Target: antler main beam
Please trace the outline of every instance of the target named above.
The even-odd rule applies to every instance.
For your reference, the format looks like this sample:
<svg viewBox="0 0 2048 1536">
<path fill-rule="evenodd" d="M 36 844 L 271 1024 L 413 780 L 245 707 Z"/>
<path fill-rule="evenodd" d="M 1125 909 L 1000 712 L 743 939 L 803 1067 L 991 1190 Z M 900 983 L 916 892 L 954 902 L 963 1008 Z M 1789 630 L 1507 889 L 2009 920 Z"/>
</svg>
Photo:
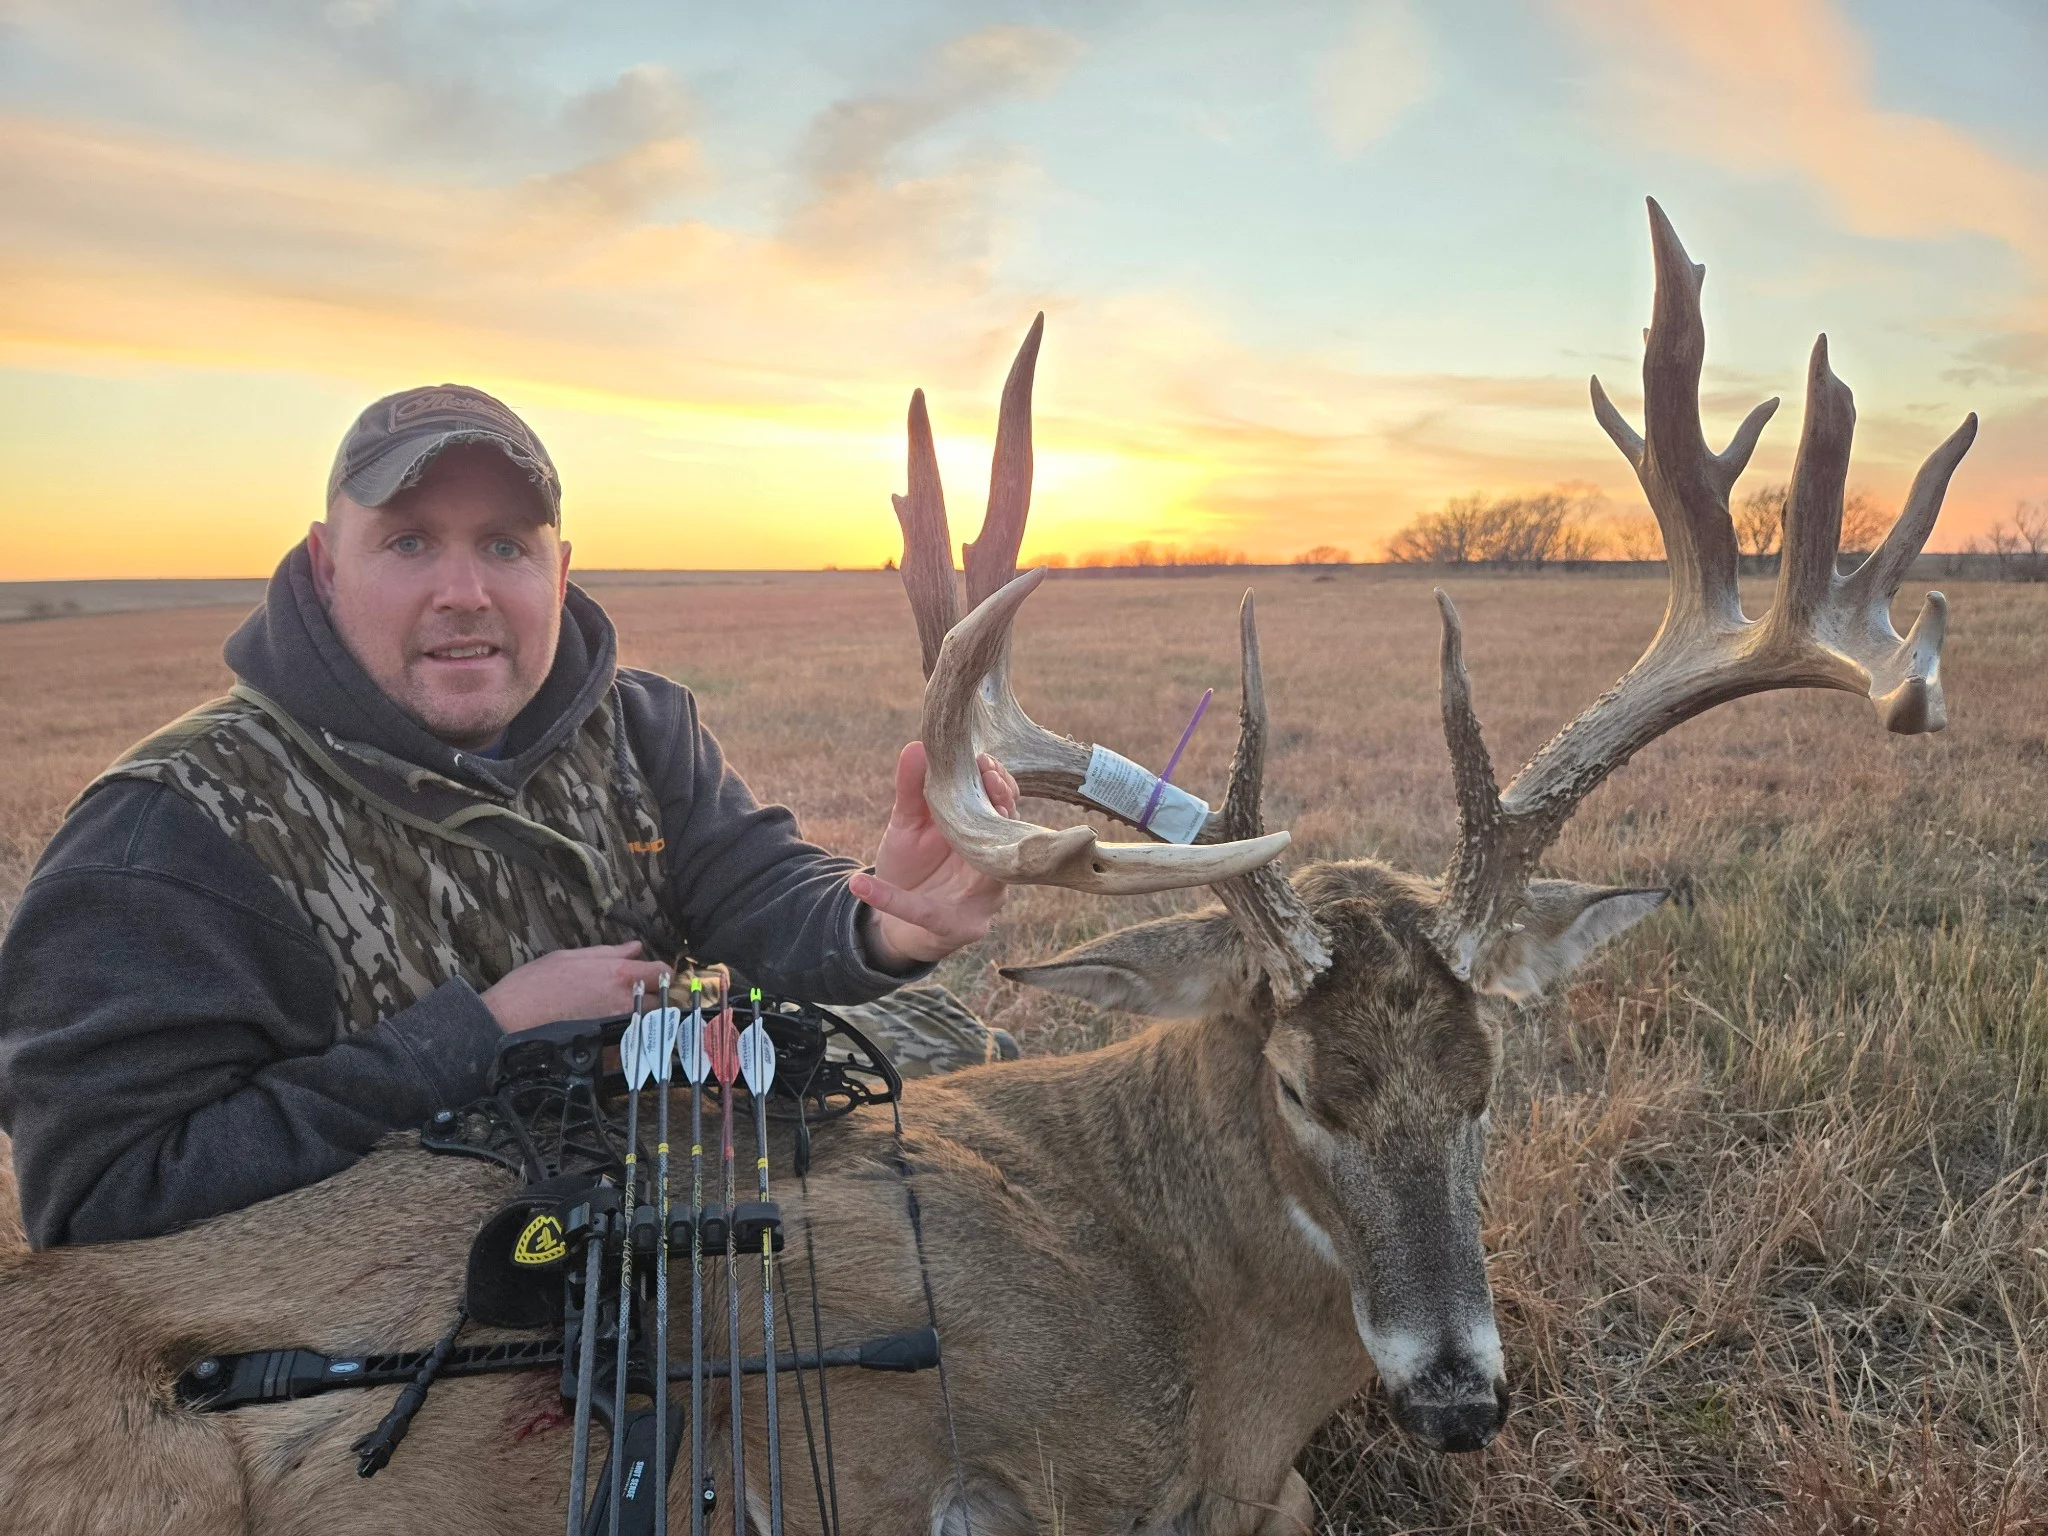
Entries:
<svg viewBox="0 0 2048 1536">
<path fill-rule="evenodd" d="M 1760 621 L 1744 617 L 1737 588 L 1738 552 L 1727 503 L 1777 400 L 1753 408 L 1722 453 L 1708 450 L 1700 425 L 1699 388 L 1705 345 L 1699 297 L 1705 269 L 1691 261 L 1660 207 L 1649 201 L 1657 289 L 1643 369 L 1645 432 L 1638 434 L 1592 379 L 1593 412 L 1634 469 L 1662 529 L 1671 588 L 1663 623 L 1645 654 L 1616 686 L 1556 735 L 1500 793 L 1472 710 L 1457 614 L 1443 594 L 1442 706 L 1460 804 L 1461 844 L 1448 872 L 1437 938 L 1453 968 L 1469 976 L 1492 940 L 1511 927 L 1534 865 L 1584 798 L 1637 751 L 1681 722 L 1731 698 L 1782 688 L 1823 686 L 1869 696 L 1887 728 L 1902 735 L 1938 730 L 1946 723 L 1938 668 L 1947 606 L 1941 593 L 1929 593 L 1910 632 L 1903 639 L 1891 625 L 1890 602 L 1932 530 L 1951 476 L 1975 436 L 1974 413 L 1927 458 L 1897 521 L 1876 552 L 1847 577 L 1835 571 L 1854 417 L 1851 391 L 1829 370 L 1825 335 L 1811 354 L 1804 424 L 1786 510 L 1783 552 L 1773 606 Z"/>
</svg>

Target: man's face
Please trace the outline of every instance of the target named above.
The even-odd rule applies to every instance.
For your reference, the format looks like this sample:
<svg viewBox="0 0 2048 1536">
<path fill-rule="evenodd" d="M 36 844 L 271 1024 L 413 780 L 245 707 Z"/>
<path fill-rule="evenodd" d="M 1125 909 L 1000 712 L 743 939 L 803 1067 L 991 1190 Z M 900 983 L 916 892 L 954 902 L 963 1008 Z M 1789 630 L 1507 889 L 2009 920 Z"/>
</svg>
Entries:
<svg viewBox="0 0 2048 1536">
<path fill-rule="evenodd" d="M 489 747 L 539 690 L 553 665 L 571 549 L 546 518 L 538 494 L 521 469 L 488 444 L 458 444 L 440 452 L 418 483 L 379 508 L 365 508 L 342 495 L 308 537 L 316 587 L 343 642 L 383 692 L 439 738 L 461 749 Z"/>
</svg>

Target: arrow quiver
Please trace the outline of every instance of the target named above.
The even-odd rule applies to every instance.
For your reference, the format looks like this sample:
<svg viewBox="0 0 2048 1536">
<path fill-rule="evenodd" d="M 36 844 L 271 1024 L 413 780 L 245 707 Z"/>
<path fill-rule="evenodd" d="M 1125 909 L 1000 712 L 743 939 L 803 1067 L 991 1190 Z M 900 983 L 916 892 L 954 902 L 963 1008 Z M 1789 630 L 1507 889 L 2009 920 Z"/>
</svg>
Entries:
<svg viewBox="0 0 2048 1536">
<path fill-rule="evenodd" d="M 763 1185 L 759 1199 L 697 1205 L 654 1186 L 648 1175 L 667 1161 L 634 1147 L 628 1073 L 605 1066 L 637 1015 L 566 1022 L 506 1037 L 482 1100 L 442 1115 L 421 1132 L 424 1148 L 495 1161 L 522 1175 L 523 1189 L 485 1222 L 471 1248 L 464 1295 L 469 1314 L 480 1326 L 562 1329 L 562 1397 L 575 1408 L 575 1422 L 601 1422 L 620 1451 L 591 1471 L 591 1492 L 576 1475 L 588 1448 L 572 1460 L 572 1487 L 583 1522 L 568 1532 L 653 1532 L 667 1524 L 660 1489 L 674 1470 L 691 1414 L 669 1397 L 668 1381 L 686 1371 L 670 1367 L 656 1326 L 667 1264 L 705 1255 L 779 1254 L 785 1246 L 782 1213 Z M 893 1103 L 901 1083 L 888 1059 L 851 1025 L 812 1005 L 762 997 L 756 1020 L 773 1053 L 756 1046 L 760 1096 L 724 1073 L 703 1084 L 728 1114 L 741 1097 L 756 1128 L 757 1157 L 764 1159 L 769 1121 L 793 1127 L 797 1169 L 809 1166 L 811 1129 L 866 1105 Z M 823 1350 L 782 1354 L 768 1336 L 769 1376 L 839 1363 Z M 729 1376 L 737 1405 L 740 1345 L 728 1336 L 725 1363 L 705 1360 L 701 1343 L 693 1350 L 695 1377 Z M 716 1498 L 701 1468 L 700 1510 Z M 918 1361 L 926 1352 L 915 1346 L 894 1353 Z M 721 977 L 715 1002 L 729 1001 Z M 618 1404 L 648 1403 L 623 1415 Z M 863 1357 L 847 1362 L 883 1368 Z M 779 1456 L 770 1472 L 779 1485 Z"/>
<path fill-rule="evenodd" d="M 672 1396 L 672 1384 L 794 1375 L 808 1441 L 814 1388 L 825 1439 L 809 1449 L 822 1529 L 836 1536 L 836 1492 L 825 1371 L 836 1368 L 918 1372 L 941 1364 L 936 1326 L 831 1346 L 820 1337 L 817 1266 L 809 1262 L 811 1337 L 808 1349 L 776 1338 L 765 1293 L 761 1354 L 748 1353 L 728 1338 L 720 1359 L 695 1342 L 688 1362 L 670 1362 L 655 1324 L 667 1259 L 756 1255 L 767 1291 L 773 1258 L 785 1249 L 783 1218 L 766 1185 L 767 1126 L 791 1127 L 797 1176 L 809 1169 L 812 1128 L 870 1105 L 894 1106 L 901 1084 L 893 1065 L 853 1025 L 814 1005 L 763 996 L 745 1062 L 764 1092 L 751 1093 L 744 1077 L 724 1092 L 707 1076 L 701 1087 L 754 1123 L 761 1198 L 703 1205 L 684 1190 L 669 1192 L 666 1228 L 654 1172 L 663 1160 L 638 1149 L 628 1220 L 628 1078 L 610 1062 L 634 1016 L 559 1022 L 504 1037 L 481 1099 L 437 1116 L 420 1132 L 423 1149 L 496 1162 L 521 1180 L 517 1192 L 483 1221 L 470 1247 L 459 1315 L 432 1346 L 346 1357 L 290 1347 L 194 1358 L 176 1382 L 176 1400 L 189 1411 L 224 1412 L 348 1388 L 402 1386 L 386 1419 L 355 1445 L 361 1476 L 372 1476 L 390 1461 L 437 1378 L 559 1368 L 561 1397 L 573 1408 L 572 1504 L 566 1536 L 611 1536 L 612 1434 L 621 1442 L 617 1531 L 623 1536 L 657 1536 L 665 1519 L 665 1492 L 685 1436 L 701 1433 L 701 1417 Z M 701 1530 L 720 1494 L 701 1456 L 692 1456 L 693 1526 Z M 468 1326 L 542 1333 L 543 1337 L 462 1344 L 458 1335 Z M 781 1508 L 780 1457 L 770 1454 L 770 1504 Z M 590 1458 L 591 1425 L 606 1427 L 606 1455 Z M 617 1424 L 621 1361 L 626 1377 L 624 1424 Z M 813 1255 L 807 1219 L 800 1230 L 805 1254 Z M 623 1309 L 621 1281 L 633 1288 Z"/>
</svg>

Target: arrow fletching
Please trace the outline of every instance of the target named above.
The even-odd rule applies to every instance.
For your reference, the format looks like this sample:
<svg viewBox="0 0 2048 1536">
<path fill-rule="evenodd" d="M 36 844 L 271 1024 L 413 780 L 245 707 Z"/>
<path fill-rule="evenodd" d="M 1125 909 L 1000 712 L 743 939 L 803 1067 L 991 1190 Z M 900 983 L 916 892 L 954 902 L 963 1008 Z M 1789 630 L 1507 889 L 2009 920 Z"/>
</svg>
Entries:
<svg viewBox="0 0 2048 1536">
<path fill-rule="evenodd" d="M 677 1042 L 677 1050 L 682 1070 L 687 1081 L 700 1086 L 709 1074 L 709 1061 L 705 1046 L 706 1027 L 700 1004 L 681 1022 Z"/>
<path fill-rule="evenodd" d="M 620 1040 L 619 1051 L 620 1066 L 630 1089 L 637 1092 L 644 1086 L 648 1076 L 648 1061 L 643 1042 L 647 1032 L 645 1025 L 651 1015 L 636 1014 L 626 1028 Z"/>
<path fill-rule="evenodd" d="M 672 1080 L 672 1071 L 682 1029 L 682 1014 L 678 1007 L 670 1006 L 653 1014 L 646 1048 L 650 1057 L 652 1074 L 656 1082 L 666 1084 Z"/>
<path fill-rule="evenodd" d="M 749 1092 L 757 1098 L 765 1096 L 775 1076 L 776 1060 L 775 1048 L 763 1024 L 757 1021 L 740 1034 L 738 1044 L 740 1070 Z"/>
<path fill-rule="evenodd" d="M 707 1026 L 705 1032 L 705 1048 L 710 1060 L 712 1074 L 721 1087 L 730 1087 L 739 1073 L 739 1058 L 737 1032 L 733 1024 L 730 1005 L 728 1003 Z"/>
</svg>

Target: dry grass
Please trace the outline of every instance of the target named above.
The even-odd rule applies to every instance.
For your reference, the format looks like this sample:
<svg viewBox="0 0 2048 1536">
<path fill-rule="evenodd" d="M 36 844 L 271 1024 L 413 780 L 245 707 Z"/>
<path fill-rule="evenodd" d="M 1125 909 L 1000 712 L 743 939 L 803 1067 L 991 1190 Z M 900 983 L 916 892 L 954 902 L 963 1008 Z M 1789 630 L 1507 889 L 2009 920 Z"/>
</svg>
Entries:
<svg viewBox="0 0 2048 1536">
<path fill-rule="evenodd" d="M 1847 696 L 1795 694 L 1729 705 L 1648 751 L 1590 802 L 1553 859 L 1571 874 L 1672 885 L 1682 896 L 1559 996 L 1508 1019 L 1508 1068 L 1496 1106 L 1487 1236 L 1518 1404 L 1506 1435 L 1484 1456 L 1444 1461 L 1410 1448 L 1368 1399 L 1328 1426 L 1307 1467 L 1332 1531 L 1946 1533 L 2048 1531 L 2048 966 L 2048 590 L 1952 585 L 1951 730 L 1937 738 L 1891 739 Z M 626 657 L 691 682 L 734 761 L 763 794 L 791 801 L 820 841 L 861 853 L 880 829 L 893 750 L 916 730 L 915 644 L 901 596 L 888 577 L 846 575 L 600 589 L 624 630 Z M 1324 578 L 1262 572 L 1260 599 L 1274 723 L 1268 818 L 1294 828 L 1308 857 L 1381 856 L 1428 871 L 1448 850 L 1454 811 L 1435 719 L 1434 616 L 1424 584 L 1354 572 Z M 129 739 L 223 681 L 215 650 L 233 615 L 217 610 L 15 624 L 0 641 L 0 911 L 74 789 Z M 1022 696 L 1048 722 L 1157 763 L 1204 685 L 1234 699 L 1234 581 L 1057 581 L 1032 600 L 1018 656 Z M 1624 667 L 1655 627 L 1662 592 L 1651 581 L 1475 579 L 1458 585 L 1479 702 L 1499 762 L 1517 762 Z M 1085 1048 L 1128 1024 L 1001 983 L 995 964 L 1047 952 L 1175 902 L 1021 891 L 998 938 L 949 964 L 944 979 L 1036 1051 Z M 1230 747 L 1222 710 L 1181 771 L 1190 787 L 1217 793 Z"/>
</svg>

